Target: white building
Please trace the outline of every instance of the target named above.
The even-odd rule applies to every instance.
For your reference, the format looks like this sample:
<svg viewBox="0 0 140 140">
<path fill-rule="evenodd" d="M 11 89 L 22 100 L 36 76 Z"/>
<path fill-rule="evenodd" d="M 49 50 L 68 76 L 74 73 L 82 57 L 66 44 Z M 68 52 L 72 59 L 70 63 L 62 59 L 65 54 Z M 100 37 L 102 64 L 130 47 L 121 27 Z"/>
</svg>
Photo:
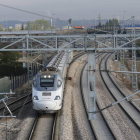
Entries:
<svg viewBox="0 0 140 140">
<path fill-rule="evenodd" d="M 22 26 L 21 24 L 15 24 L 15 30 L 21 30 Z"/>
<path fill-rule="evenodd" d="M 66 26 L 62 27 L 62 30 L 73 29 L 73 28 L 69 26 Z"/>
<path fill-rule="evenodd" d="M 11 26 L 9 26 L 9 29 L 13 29 L 13 27 Z"/>
</svg>

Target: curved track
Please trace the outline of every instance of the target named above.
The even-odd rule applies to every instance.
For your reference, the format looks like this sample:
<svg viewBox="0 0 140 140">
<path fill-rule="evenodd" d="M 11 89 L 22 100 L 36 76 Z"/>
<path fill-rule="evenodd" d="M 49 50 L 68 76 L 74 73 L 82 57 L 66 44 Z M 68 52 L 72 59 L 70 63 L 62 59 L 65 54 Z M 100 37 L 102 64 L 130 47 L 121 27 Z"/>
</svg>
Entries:
<svg viewBox="0 0 140 140">
<path fill-rule="evenodd" d="M 41 139 L 49 140 L 53 140 L 54 138 L 55 122 L 57 118 L 56 119 L 57 114 L 47 114 L 45 115 L 37 115 L 37 116 L 35 120 L 29 136 L 28 140 L 43 140 Z"/>
<path fill-rule="evenodd" d="M 103 115 L 102 116 L 102 112 L 101 114 L 97 114 L 96 117 L 96 119 L 94 120 L 90 120 L 91 128 L 92 128 L 95 135 L 96 139 L 100 139 L 109 140 L 109 139 L 111 140 L 115 139 L 115 137 L 112 132 L 112 131 L 106 122 L 106 121 Z M 86 110 L 87 116 L 88 118 L 88 102 L 87 89 L 88 91 L 87 86 L 87 79 L 86 77 L 87 73 L 86 68 L 87 70 L 87 63 L 86 63 L 83 68 L 81 72 L 80 81 L 81 92 L 84 105 Z M 97 109 L 100 109 L 98 105 L 98 103 L 96 103 L 97 105 Z M 96 56 L 96 59 L 101 56 L 99 55 L 100 56 Z"/>
<path fill-rule="evenodd" d="M 100 68 L 99 69 L 101 78 L 104 84 L 111 96 L 114 101 L 114 102 L 123 98 L 124 98 L 124 94 L 122 92 L 114 82 L 110 76 L 107 70 L 107 61 L 110 55 L 106 55 L 101 61 L 99 65 L 100 65 Z M 125 100 L 126 101 L 124 101 L 119 104 L 119 108 L 124 117 L 126 117 L 127 120 L 130 124 L 131 122 L 131 127 L 138 133 L 140 130 L 140 111 L 131 103 Z M 104 63 L 103 61 L 104 59 Z"/>
<path fill-rule="evenodd" d="M 32 101 L 31 95 L 32 95 L 30 90 L 30 93 L 21 97 L 20 98 L 15 100 L 15 101 L 12 102 L 7 104 L 10 109 L 12 112 L 16 111 L 22 107 L 23 107 L 24 102 L 26 104 L 24 105 L 31 103 Z M 85 54 L 85 52 L 81 51 L 81 52 L 75 55 L 74 55 L 73 59 L 71 63 L 79 57 Z M 4 108 L 5 110 L 5 106 L 1 106 L 3 107 L 0 107 L 0 112 L 4 113 L 3 112 Z M 7 111 L 6 110 L 5 115 L 8 115 L 10 113 Z M 28 100 L 26 102 L 26 98 L 29 96 Z M 57 64 L 58 66 L 58 61 Z M 60 63 L 60 60 L 59 61 Z"/>
<path fill-rule="evenodd" d="M 46 114 L 45 116 L 43 115 L 37 115 L 37 116 L 32 127 L 32 131 L 31 129 L 29 137 L 28 139 L 31 140 L 45 139 L 50 140 L 54 140 L 55 138 L 56 131 L 57 127 L 56 129 L 57 115 L 58 117 L 57 113 L 55 114 Z M 85 54 L 85 52 L 82 52 L 76 55 L 75 56 L 73 59 L 73 61 L 80 57 L 81 56 Z M 43 131 L 46 130 L 45 132 Z"/>
</svg>

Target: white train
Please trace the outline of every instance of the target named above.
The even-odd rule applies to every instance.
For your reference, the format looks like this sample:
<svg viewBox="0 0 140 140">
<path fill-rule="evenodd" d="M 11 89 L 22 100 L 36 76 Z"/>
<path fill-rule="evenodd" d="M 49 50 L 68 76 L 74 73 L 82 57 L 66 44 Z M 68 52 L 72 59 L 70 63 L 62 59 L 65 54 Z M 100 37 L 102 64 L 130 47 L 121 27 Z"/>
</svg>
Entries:
<svg viewBox="0 0 140 140">
<path fill-rule="evenodd" d="M 62 107 L 63 94 L 64 86 L 66 78 L 67 68 L 66 59 L 67 59 L 65 51 L 64 52 L 58 53 L 50 62 L 44 70 L 40 71 L 35 77 L 33 80 L 32 89 L 32 95 L 33 109 L 41 113 L 51 113 L 56 112 L 56 111 L 61 109 Z M 69 52 L 69 64 L 73 58 L 73 53 L 71 52 Z"/>
</svg>

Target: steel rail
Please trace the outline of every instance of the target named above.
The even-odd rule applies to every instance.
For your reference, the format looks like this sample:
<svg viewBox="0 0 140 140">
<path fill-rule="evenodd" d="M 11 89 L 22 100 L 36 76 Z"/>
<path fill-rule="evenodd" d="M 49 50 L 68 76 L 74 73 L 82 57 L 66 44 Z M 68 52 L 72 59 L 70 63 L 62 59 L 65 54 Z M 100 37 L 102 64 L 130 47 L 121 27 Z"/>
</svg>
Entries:
<svg viewBox="0 0 140 140">
<path fill-rule="evenodd" d="M 84 99 L 84 95 L 82 87 L 82 79 L 84 70 L 87 64 L 86 62 L 81 71 L 80 78 L 80 88 L 83 102 L 86 112 L 87 118 L 88 116 L 88 107 L 86 105 L 86 101 Z M 105 117 L 104 116 L 101 111 L 101 115 L 108 129 L 112 135 L 113 138 L 116 139 L 114 134 L 113 133 L 111 129 L 106 121 Z M 88 121 L 90 121 L 90 125 L 93 130 L 94 136 L 95 134 L 96 139 L 98 139 L 98 137 L 96 133 L 92 124 L 91 120 Z M 99 54 L 96 58 L 96 59 L 102 55 L 103 54 Z M 100 109 L 97 101 L 96 104 L 99 109 Z"/>
<path fill-rule="evenodd" d="M 34 131 L 37 125 L 38 120 L 40 115 L 38 114 L 36 117 L 32 127 L 29 135 L 28 140 L 32 140 L 34 133 Z"/>
<path fill-rule="evenodd" d="M 107 72 L 107 74 L 110 79 L 114 85 L 123 96 L 123 97 L 127 97 L 126 96 L 117 85 L 111 77 L 108 71 Z M 132 102 L 128 102 L 139 112 L 140 112 L 140 108 L 138 109 Z M 107 70 L 107 62 L 109 58 L 111 55 L 111 53 L 106 60 L 105 62 L 106 70 Z"/>
<path fill-rule="evenodd" d="M 117 100 L 111 91 L 106 83 L 104 78 L 103 77 L 101 70 L 101 66 L 103 59 L 100 61 L 99 68 L 99 72 L 102 80 L 104 84 L 108 91 L 115 101 L 117 101 Z M 128 118 L 132 121 L 130 122 L 134 122 L 133 123 L 137 128 L 140 132 L 140 127 L 135 121 L 134 119 L 133 121 L 133 119 L 128 113 L 125 109 L 121 104 L 118 104 L 118 105 L 122 110 L 125 114 L 127 117 L 128 115 Z M 108 55 L 104 56 L 104 59 L 106 56 Z M 118 89 L 117 86 L 116 88 Z"/>
<path fill-rule="evenodd" d="M 19 99 L 16 100 L 8 104 L 7 104 L 9 108 L 13 105 L 26 98 L 27 97 L 28 97 L 28 94 L 24 96 L 19 98 Z M 22 104 L 17 107 L 11 110 L 13 112 L 21 108 L 22 106 Z M 32 99 L 28 101 L 27 100 L 26 105 L 32 102 Z M 6 107 L 4 106 L 0 108 L 0 112 L 1 111 Z M 78 54 L 78 56 L 81 56 L 83 54 Z M 30 96 L 33 94 L 31 93 L 29 95 Z M 6 113 L 7 116 L 9 113 Z M 77 56 L 76 54 L 75 56 Z M 74 59 L 75 61 L 75 58 Z"/>
<path fill-rule="evenodd" d="M 58 117 L 58 113 L 55 114 L 55 119 L 54 120 L 52 133 L 51 140 L 55 140 L 56 128 L 56 124 Z"/>
</svg>

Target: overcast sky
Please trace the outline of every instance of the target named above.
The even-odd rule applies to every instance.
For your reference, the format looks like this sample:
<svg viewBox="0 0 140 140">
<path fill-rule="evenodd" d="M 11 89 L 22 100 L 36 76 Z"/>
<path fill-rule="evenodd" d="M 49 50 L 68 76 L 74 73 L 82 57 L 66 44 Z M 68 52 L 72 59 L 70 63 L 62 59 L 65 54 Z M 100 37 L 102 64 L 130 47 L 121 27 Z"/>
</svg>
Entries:
<svg viewBox="0 0 140 140">
<path fill-rule="evenodd" d="M 0 0 L 0 4 L 3 4 L 11 6 L 17 8 L 37 13 L 48 16 L 52 16 L 55 18 L 59 18 L 63 20 L 65 19 L 66 20 L 70 18 L 75 19 L 98 19 L 99 13 L 100 13 L 102 19 L 107 19 L 115 17 L 123 20 L 123 16 L 125 16 L 125 20 L 126 19 L 130 18 L 134 14 L 135 18 L 140 20 L 140 0 Z M 43 18 L 38 16 L 37 16 L 18 11 L 0 6 L 0 21 L 6 20 L 15 20 L 30 21 L 36 19 Z"/>
</svg>

